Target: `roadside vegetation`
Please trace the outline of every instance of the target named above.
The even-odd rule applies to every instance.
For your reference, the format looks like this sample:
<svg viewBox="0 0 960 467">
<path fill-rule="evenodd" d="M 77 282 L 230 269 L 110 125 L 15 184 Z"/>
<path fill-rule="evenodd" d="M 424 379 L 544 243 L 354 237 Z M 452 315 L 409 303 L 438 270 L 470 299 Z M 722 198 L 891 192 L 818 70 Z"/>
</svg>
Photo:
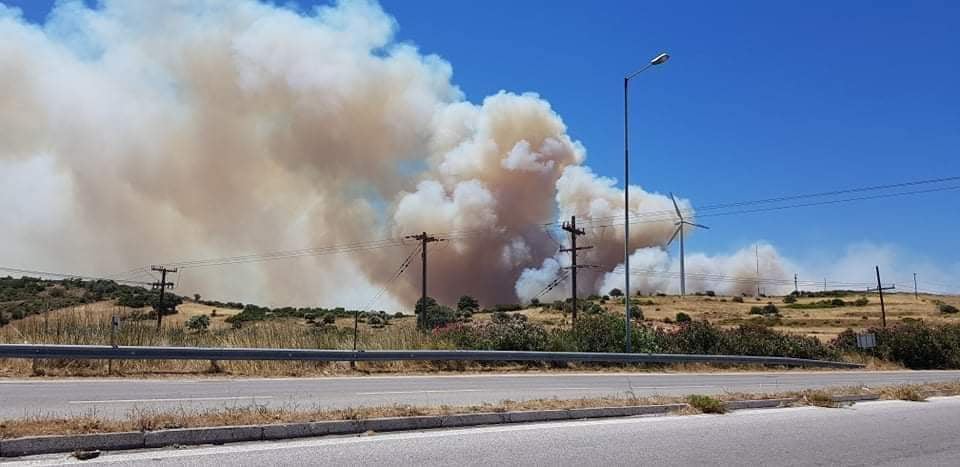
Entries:
<svg viewBox="0 0 960 467">
<path fill-rule="evenodd" d="M 585 408 L 680 404 L 686 405 L 672 413 L 676 415 L 704 413 L 721 415 L 727 411 L 726 403 L 732 401 L 769 399 L 794 400 L 788 406 L 802 406 L 839 407 L 834 396 L 874 394 L 882 399 L 914 401 L 922 401 L 931 396 L 960 396 L 960 381 L 949 383 L 880 387 L 869 391 L 859 388 L 836 387 L 810 391 L 775 393 L 726 393 L 714 395 L 662 396 L 640 397 L 630 394 L 614 395 L 596 398 L 570 399 L 540 399 L 521 401 L 505 401 L 464 406 L 430 406 L 390 405 L 337 409 L 292 407 L 288 408 L 271 408 L 256 405 L 218 409 L 190 410 L 182 408 L 170 410 L 154 409 L 133 409 L 124 418 L 116 419 L 91 414 L 73 417 L 61 417 L 40 415 L 0 421 L 0 439 L 6 439 L 33 436 L 81 434 L 138 431 L 142 432 L 169 429 L 247 425 L 259 425 L 342 420 L 362 420 L 374 418 L 545 410 L 564 410 Z"/>
<path fill-rule="evenodd" d="M 603 296 L 591 296 L 578 304 L 578 322 L 571 323 L 572 302 L 488 305 L 484 307 L 473 297 L 462 295 L 452 307 L 429 298 L 408 313 L 336 308 L 272 308 L 251 304 L 204 300 L 198 295 L 188 298 L 170 295 L 162 330 L 158 334 L 154 319 L 159 305 L 153 292 L 103 281 L 46 281 L 29 278 L 0 278 L 2 297 L 15 299 L 0 303 L 4 310 L 21 310 L 24 303 L 67 303 L 66 307 L 21 313 L 1 312 L 8 322 L 0 328 L 0 343 L 111 344 L 111 317 L 118 316 L 122 322 L 115 336 L 117 345 L 337 349 L 353 349 L 355 317 L 358 325 L 357 349 L 445 349 L 622 352 L 625 346 L 622 292 L 615 289 Z M 825 293 L 790 294 L 779 307 L 766 297 L 719 297 L 712 293 L 683 298 L 662 295 L 633 299 L 632 351 L 650 353 L 757 355 L 866 362 L 872 367 L 960 368 L 960 326 L 950 308 L 954 298 L 916 299 L 895 295 L 888 300 L 888 328 L 882 329 L 861 310 L 841 320 L 828 319 L 841 310 L 870 308 L 876 306 L 863 296 L 841 291 L 827 301 Z M 366 362 L 347 369 L 340 363 L 306 362 L 221 362 L 117 361 L 110 365 L 116 374 L 175 374 L 204 372 L 252 375 L 336 374 L 355 369 L 368 372 L 423 371 L 506 368 L 518 364 L 451 362 Z M 103 375 L 109 367 L 107 361 L 0 360 L 0 375 Z M 801 320 L 832 322 L 837 328 L 830 334 L 796 331 Z M 864 331 L 876 333 L 879 346 L 868 351 L 856 348 L 856 333 Z M 590 367 L 584 364 L 570 365 L 528 363 L 519 366 L 530 368 Z M 416 311 L 426 309 L 428 317 L 418 329 Z M 821 317 L 797 318 L 797 313 L 825 315 Z M 618 365 L 593 365 L 599 369 Z"/>
</svg>

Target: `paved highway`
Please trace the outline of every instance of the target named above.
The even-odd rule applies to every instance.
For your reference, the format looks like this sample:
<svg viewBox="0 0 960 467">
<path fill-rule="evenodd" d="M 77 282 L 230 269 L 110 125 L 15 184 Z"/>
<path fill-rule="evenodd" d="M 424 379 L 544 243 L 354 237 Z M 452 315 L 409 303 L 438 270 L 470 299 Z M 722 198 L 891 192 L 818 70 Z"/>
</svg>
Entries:
<svg viewBox="0 0 960 467">
<path fill-rule="evenodd" d="M 847 409 L 802 408 L 741 411 L 726 415 L 647 417 L 499 426 L 279 442 L 245 444 L 133 453 L 107 453 L 87 465 L 162 465 L 177 466 L 338 465 L 388 466 L 403 465 L 429 466 L 548 465 L 862 465 L 957 465 L 960 453 L 960 398 L 943 398 L 924 403 L 893 401 L 861 403 Z M 36 464 L 64 462 L 64 455 L 33 459 Z"/>
<path fill-rule="evenodd" d="M 109 417 L 125 417 L 132 408 L 197 409 L 259 405 L 290 408 L 328 407 L 333 408 L 398 404 L 433 405 L 448 404 L 457 405 L 542 398 L 579 398 L 633 393 L 639 396 L 664 395 L 713 394 L 727 392 L 777 392 L 829 386 L 876 386 L 935 381 L 960 381 L 960 371 L 916 371 L 870 372 L 862 371 L 812 372 L 790 371 L 786 372 L 713 373 L 608 373 L 586 374 L 555 373 L 474 375 L 296 378 L 263 379 L 231 378 L 174 379 L 52 379 L 22 380 L 0 379 L 0 419 L 39 415 L 97 414 Z"/>
</svg>

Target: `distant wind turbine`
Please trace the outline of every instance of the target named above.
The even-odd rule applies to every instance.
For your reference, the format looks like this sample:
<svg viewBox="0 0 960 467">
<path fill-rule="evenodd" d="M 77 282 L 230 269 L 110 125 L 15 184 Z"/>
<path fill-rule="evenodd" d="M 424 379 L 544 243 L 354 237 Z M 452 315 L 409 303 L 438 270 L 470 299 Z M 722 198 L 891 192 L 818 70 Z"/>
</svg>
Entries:
<svg viewBox="0 0 960 467">
<path fill-rule="evenodd" d="M 672 237 L 668 240 L 667 245 L 669 245 L 677 236 L 679 233 L 680 241 L 680 292 L 681 296 L 685 296 L 685 268 L 684 245 L 684 235 L 685 225 L 707 229 L 710 227 L 690 222 L 685 220 L 672 193 L 671 192 L 670 197 L 672 201 L 679 219 L 675 224 L 677 228 Z"/>
</svg>

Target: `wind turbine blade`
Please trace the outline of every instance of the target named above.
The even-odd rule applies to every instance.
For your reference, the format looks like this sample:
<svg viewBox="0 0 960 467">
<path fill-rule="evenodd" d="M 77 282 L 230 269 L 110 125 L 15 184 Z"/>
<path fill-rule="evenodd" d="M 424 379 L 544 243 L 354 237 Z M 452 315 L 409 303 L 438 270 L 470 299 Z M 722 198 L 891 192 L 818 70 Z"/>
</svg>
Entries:
<svg viewBox="0 0 960 467">
<path fill-rule="evenodd" d="M 681 221 L 683 220 L 683 217 L 680 211 L 677 203 L 673 194 L 671 193 L 670 192 L 670 197 L 672 201 L 675 208 L 677 214 Z"/>
<path fill-rule="evenodd" d="M 679 234 L 680 230 L 682 227 L 682 225 L 678 227 L 673 234 L 666 244 L 666 245 L 670 245 L 677 236 Z"/>
<path fill-rule="evenodd" d="M 693 223 L 688 223 L 690 222 L 686 223 L 692 226 L 699 227 L 704 229 L 708 229 L 710 228 L 704 225 Z"/>
</svg>

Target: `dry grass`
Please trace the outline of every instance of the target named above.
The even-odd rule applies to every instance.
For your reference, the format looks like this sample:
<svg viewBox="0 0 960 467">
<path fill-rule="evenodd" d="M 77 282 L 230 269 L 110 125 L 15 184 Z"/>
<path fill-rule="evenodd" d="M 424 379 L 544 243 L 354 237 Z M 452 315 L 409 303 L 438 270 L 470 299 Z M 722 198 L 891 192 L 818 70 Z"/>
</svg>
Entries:
<svg viewBox="0 0 960 467">
<path fill-rule="evenodd" d="M 482 372 L 527 371 L 535 372 L 584 371 L 619 372 L 624 371 L 691 372 L 756 371 L 763 367 L 740 365 L 719 366 L 702 364 L 658 365 L 547 364 L 536 362 L 522 363 L 432 362 L 360 362 L 353 366 L 344 362 L 220 361 L 218 371 L 212 371 L 210 361 L 115 361 L 112 366 L 114 375 L 127 376 L 235 375 L 250 376 L 325 376 L 355 374 L 431 374 L 439 372 Z M 158 335 L 153 321 L 124 320 L 117 337 L 120 346 L 180 346 L 326 349 L 353 349 L 352 319 L 339 319 L 337 328 L 324 329 L 305 325 L 303 320 L 283 319 L 246 323 L 242 329 L 231 329 L 220 314 L 213 319 L 212 329 L 204 333 L 185 330 L 183 324 L 189 317 L 207 311 L 204 305 L 187 304 L 179 306 L 179 314 L 164 318 L 164 331 Z M 132 310 L 102 302 L 31 316 L 0 328 L 0 343 L 97 344 L 110 344 L 110 319 L 115 314 L 128 319 Z M 445 349 L 446 345 L 416 330 L 413 316 L 392 320 L 390 325 L 378 330 L 361 323 L 358 344 L 359 349 Z M 0 376 L 16 377 L 37 376 L 103 376 L 108 374 L 108 362 L 104 360 L 0 360 Z M 481 319 L 489 319 L 484 315 L 476 315 Z"/>
<path fill-rule="evenodd" d="M 724 413 L 723 402 L 738 400 L 777 399 L 797 398 L 797 404 L 824 407 L 838 407 L 832 396 L 845 395 L 878 394 L 884 399 L 925 400 L 925 395 L 953 396 L 960 395 L 960 381 L 954 382 L 906 386 L 884 387 L 868 390 L 864 388 L 832 388 L 799 392 L 771 393 L 729 393 L 713 396 L 698 395 L 637 397 L 629 394 L 617 396 L 565 400 L 559 399 L 544 399 L 521 401 L 506 401 L 465 406 L 424 406 L 398 405 L 335 409 L 268 408 L 263 406 L 238 407 L 195 411 L 182 409 L 170 410 L 152 410 L 138 409 L 131 411 L 125 419 L 107 419 L 94 414 L 65 418 L 40 416 L 0 421 L 0 439 L 34 436 L 99 433 L 131 431 L 150 431 L 179 428 L 274 424 L 339 420 L 360 420 L 374 418 L 544 410 L 563 410 L 583 408 L 673 404 L 686 403 L 688 407 L 674 412 L 675 414 Z"/>
<path fill-rule="evenodd" d="M 811 390 L 802 392 L 802 402 L 808 405 L 823 407 L 834 408 L 839 407 L 839 403 L 834 401 L 831 392 L 824 390 Z"/>
<path fill-rule="evenodd" d="M 683 312 L 695 319 L 706 319 L 714 323 L 726 326 L 734 326 L 762 318 L 748 314 L 751 307 L 773 303 L 780 309 L 781 319 L 771 326 L 777 330 L 813 336 L 825 341 L 832 339 L 845 329 L 863 329 L 881 324 L 881 310 L 877 294 L 866 294 L 870 304 L 862 307 L 848 306 L 835 308 L 793 309 L 787 308 L 781 297 L 743 297 L 743 303 L 732 302 L 732 297 L 718 297 L 695 296 L 637 297 L 631 301 L 639 304 L 647 321 L 658 325 L 669 326 L 665 321 L 675 319 L 677 312 Z M 960 315 L 955 316 L 939 313 L 937 301 L 960 307 L 960 297 L 921 294 L 918 301 L 911 293 L 884 294 L 888 324 L 911 319 L 920 319 L 928 323 L 960 323 Z M 534 322 L 550 321 L 559 322 L 563 320 L 562 312 L 543 309 L 534 309 L 524 313 Z M 623 313 L 623 303 L 612 300 L 605 306 L 616 312 Z M 804 304 L 830 299 L 829 298 L 799 298 L 797 304 Z M 840 297 L 849 302 L 856 300 L 858 295 Z"/>
</svg>

